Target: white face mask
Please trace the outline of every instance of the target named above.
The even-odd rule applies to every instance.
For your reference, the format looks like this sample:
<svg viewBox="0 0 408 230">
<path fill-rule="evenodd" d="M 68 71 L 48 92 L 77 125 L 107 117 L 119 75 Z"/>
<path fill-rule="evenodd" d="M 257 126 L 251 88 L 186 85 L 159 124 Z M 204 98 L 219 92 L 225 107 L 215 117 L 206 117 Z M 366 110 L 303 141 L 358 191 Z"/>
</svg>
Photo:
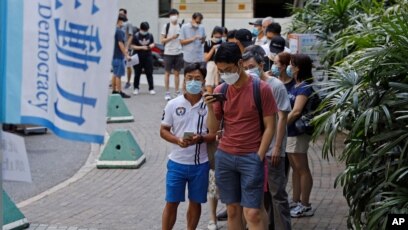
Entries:
<svg viewBox="0 0 408 230">
<path fill-rule="evenodd" d="M 172 22 L 176 22 L 178 20 L 178 16 L 177 15 L 174 15 L 170 16 L 170 21 Z"/>
<path fill-rule="evenodd" d="M 259 68 L 257 67 L 250 69 L 244 72 L 248 73 L 247 74 L 256 78 L 260 78 L 261 72 Z"/>
<path fill-rule="evenodd" d="M 221 73 L 220 75 L 221 79 L 225 81 L 228 85 L 232 85 L 237 82 L 240 76 L 239 74 L 235 72 L 236 73 Z"/>
</svg>

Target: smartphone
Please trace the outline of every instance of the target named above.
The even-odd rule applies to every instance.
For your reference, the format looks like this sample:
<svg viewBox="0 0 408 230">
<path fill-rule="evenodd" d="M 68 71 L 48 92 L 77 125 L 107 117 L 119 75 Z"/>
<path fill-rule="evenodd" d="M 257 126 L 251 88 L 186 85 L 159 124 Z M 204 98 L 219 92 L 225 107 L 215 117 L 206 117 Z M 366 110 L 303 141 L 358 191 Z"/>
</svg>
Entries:
<svg viewBox="0 0 408 230">
<path fill-rule="evenodd" d="M 184 132 L 183 136 L 183 140 L 184 139 L 192 138 L 194 136 L 194 132 Z"/>
<path fill-rule="evenodd" d="M 221 102 L 227 100 L 224 94 L 220 93 L 216 93 L 211 95 L 212 96 L 217 100 L 215 101 L 219 101 Z"/>
</svg>

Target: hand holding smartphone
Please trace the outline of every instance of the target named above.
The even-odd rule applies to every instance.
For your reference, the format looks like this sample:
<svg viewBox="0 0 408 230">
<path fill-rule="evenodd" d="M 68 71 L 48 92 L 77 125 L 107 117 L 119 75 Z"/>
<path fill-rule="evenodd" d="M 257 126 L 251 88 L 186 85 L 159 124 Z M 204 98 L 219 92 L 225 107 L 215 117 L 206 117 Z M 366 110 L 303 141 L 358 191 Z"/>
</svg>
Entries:
<svg viewBox="0 0 408 230">
<path fill-rule="evenodd" d="M 208 95 L 213 97 L 213 99 L 214 97 L 216 101 L 218 101 L 222 102 L 227 100 L 224 94 L 220 93 L 216 93 L 212 94 L 208 94 Z"/>
<path fill-rule="evenodd" d="M 183 137 L 183 139 L 192 139 L 194 135 L 194 132 L 184 132 Z"/>
</svg>

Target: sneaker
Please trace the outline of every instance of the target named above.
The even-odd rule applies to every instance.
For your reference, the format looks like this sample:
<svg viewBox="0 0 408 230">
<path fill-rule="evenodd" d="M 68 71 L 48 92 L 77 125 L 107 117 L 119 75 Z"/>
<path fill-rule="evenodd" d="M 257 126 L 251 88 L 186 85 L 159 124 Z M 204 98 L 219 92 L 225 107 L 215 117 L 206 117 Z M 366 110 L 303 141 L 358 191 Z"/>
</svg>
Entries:
<svg viewBox="0 0 408 230">
<path fill-rule="evenodd" d="M 112 91 L 112 94 L 119 94 L 119 91 Z"/>
<path fill-rule="evenodd" d="M 292 209 L 298 206 L 299 203 L 300 205 L 300 203 L 298 200 L 297 202 L 292 200 L 289 202 L 289 208 Z"/>
<path fill-rule="evenodd" d="M 213 220 L 209 221 L 208 226 L 207 225 L 208 230 L 218 230 L 218 228 L 217 224 L 213 221 L 211 221 Z"/>
<path fill-rule="evenodd" d="M 126 83 L 124 88 L 126 89 L 130 88 L 131 84 L 130 86 L 130 83 L 126 82 L 128 83 Z"/>
<path fill-rule="evenodd" d="M 153 90 L 151 90 L 149 91 L 150 95 L 155 95 L 157 93 Z"/>
<path fill-rule="evenodd" d="M 307 206 L 305 206 L 300 203 L 295 208 L 291 209 L 290 213 L 292 218 L 307 217 L 313 216 L 314 214 L 313 210 L 311 205 Z"/>
<path fill-rule="evenodd" d="M 167 101 L 171 100 L 171 97 L 170 92 L 166 92 L 165 97 L 164 97 L 166 101 L 167 99 Z"/>
<path fill-rule="evenodd" d="M 122 98 L 130 98 L 131 96 L 126 94 L 121 91 L 118 93 L 120 94 Z"/>
<path fill-rule="evenodd" d="M 138 95 L 139 93 L 139 89 L 134 89 L 133 94 L 134 95 Z"/>
</svg>

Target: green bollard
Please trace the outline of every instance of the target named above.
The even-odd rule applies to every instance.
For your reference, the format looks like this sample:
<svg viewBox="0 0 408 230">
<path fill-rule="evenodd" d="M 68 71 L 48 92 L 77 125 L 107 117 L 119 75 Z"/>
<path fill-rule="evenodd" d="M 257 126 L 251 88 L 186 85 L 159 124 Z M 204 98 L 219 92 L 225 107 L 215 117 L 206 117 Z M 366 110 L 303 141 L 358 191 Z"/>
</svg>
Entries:
<svg viewBox="0 0 408 230">
<path fill-rule="evenodd" d="M 108 101 L 107 121 L 108 123 L 119 122 L 130 122 L 134 121 L 134 117 L 133 116 L 130 112 L 121 96 L 118 94 L 113 94 L 109 96 Z"/>
<path fill-rule="evenodd" d="M 29 223 L 23 214 L 16 206 L 13 201 L 12 201 L 4 190 L 3 191 L 2 195 L 3 203 L 3 230 L 16 230 L 25 229 L 29 227 Z"/>
</svg>

